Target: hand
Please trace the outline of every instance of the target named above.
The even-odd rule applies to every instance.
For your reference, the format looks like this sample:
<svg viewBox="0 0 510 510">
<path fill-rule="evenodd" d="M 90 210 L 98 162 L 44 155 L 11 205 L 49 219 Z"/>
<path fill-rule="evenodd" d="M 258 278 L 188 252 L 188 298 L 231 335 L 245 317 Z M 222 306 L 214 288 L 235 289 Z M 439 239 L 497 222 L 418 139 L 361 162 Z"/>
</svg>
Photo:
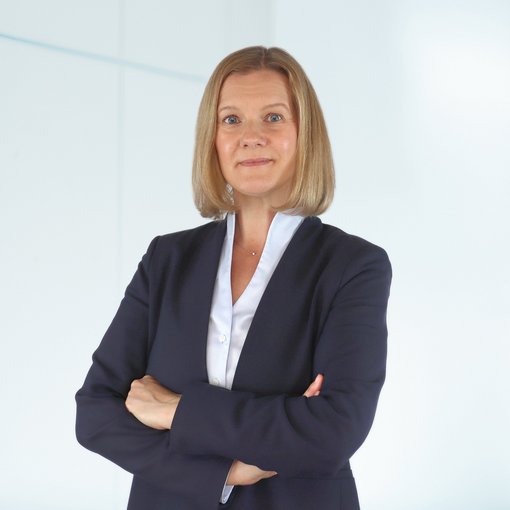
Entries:
<svg viewBox="0 0 510 510">
<path fill-rule="evenodd" d="M 181 396 L 164 387 L 153 377 L 146 374 L 143 378 L 134 380 L 131 384 L 131 388 L 126 399 L 125 404 L 128 410 L 142 423 L 149 427 L 159 430 L 170 429 L 172 424 L 175 412 L 180 400 Z"/>
<path fill-rule="evenodd" d="M 236 459 L 233 463 L 228 476 L 226 484 L 229 485 L 252 485 L 263 479 L 269 478 L 278 474 L 274 471 L 265 471 L 253 465 L 246 464 Z"/>
<path fill-rule="evenodd" d="M 324 379 L 324 377 L 322 374 L 318 374 L 313 382 L 312 382 L 304 393 L 303 396 L 308 397 L 306 398 L 318 396 L 320 393 Z"/>
</svg>

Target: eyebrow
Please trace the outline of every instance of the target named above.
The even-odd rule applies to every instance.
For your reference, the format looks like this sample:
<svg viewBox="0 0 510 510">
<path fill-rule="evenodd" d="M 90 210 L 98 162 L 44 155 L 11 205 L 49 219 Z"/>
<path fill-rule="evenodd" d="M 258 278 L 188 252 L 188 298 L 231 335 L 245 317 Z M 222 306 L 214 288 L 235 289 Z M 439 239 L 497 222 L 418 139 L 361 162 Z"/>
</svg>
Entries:
<svg viewBox="0 0 510 510">
<path fill-rule="evenodd" d="M 264 110 L 269 108 L 282 107 L 286 109 L 286 110 L 290 112 L 290 110 L 289 106 L 284 103 L 278 102 L 277 103 L 273 103 L 266 105 L 261 108 Z M 239 109 L 235 106 L 225 105 L 218 109 L 218 113 L 220 113 L 225 110 L 235 110 Z"/>
</svg>

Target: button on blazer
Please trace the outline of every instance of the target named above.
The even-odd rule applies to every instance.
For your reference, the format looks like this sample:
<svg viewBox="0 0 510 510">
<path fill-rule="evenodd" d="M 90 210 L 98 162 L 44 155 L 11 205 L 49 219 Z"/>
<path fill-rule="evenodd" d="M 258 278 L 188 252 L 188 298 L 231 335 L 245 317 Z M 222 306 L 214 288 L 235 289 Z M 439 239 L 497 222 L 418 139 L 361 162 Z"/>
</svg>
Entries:
<svg viewBox="0 0 510 510">
<path fill-rule="evenodd" d="M 194 229 L 156 237 L 141 260 L 115 316 L 93 356 L 93 362 L 82 388 L 78 391 L 76 433 L 80 443 L 134 474 L 128 510 L 355 510 L 359 508 L 356 487 L 348 461 L 369 433 L 385 374 L 387 329 L 386 310 L 391 279 L 391 266 L 384 249 L 322 222 L 316 217 L 306 217 L 294 235 L 271 278 L 257 308 L 240 357 L 231 390 L 207 384 L 206 349 L 209 315 L 219 259 L 226 232 L 226 221 L 212 222 Z M 170 432 L 147 428 L 128 412 L 124 403 L 132 381 L 148 373 L 182 396 Z M 219 501 L 233 458 L 279 474 L 250 486 L 237 486 L 224 506 Z M 325 375 L 320 396 L 309 398 L 301 396 L 318 372 Z"/>
</svg>

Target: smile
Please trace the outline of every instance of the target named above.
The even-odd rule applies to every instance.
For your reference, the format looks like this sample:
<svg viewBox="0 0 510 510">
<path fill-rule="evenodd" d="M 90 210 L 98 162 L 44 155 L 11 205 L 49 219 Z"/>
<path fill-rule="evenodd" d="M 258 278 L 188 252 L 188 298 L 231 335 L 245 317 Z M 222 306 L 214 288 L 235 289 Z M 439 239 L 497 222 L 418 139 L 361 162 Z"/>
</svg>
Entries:
<svg viewBox="0 0 510 510">
<path fill-rule="evenodd" d="M 242 166 L 252 167 L 253 166 L 259 166 L 268 164 L 272 162 L 272 160 L 267 158 L 253 158 L 255 159 L 250 159 L 244 160 L 239 163 Z"/>
</svg>

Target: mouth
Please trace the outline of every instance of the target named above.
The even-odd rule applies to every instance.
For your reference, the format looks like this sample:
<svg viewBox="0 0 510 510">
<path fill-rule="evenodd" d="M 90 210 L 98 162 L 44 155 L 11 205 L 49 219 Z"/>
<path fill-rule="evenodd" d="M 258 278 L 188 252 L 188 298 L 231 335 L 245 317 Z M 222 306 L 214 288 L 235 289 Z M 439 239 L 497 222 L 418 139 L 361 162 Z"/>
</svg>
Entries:
<svg viewBox="0 0 510 510">
<path fill-rule="evenodd" d="M 248 159 L 244 160 L 239 163 L 242 167 L 243 166 L 249 167 L 266 165 L 272 162 L 272 160 L 268 158 L 255 158 L 251 159 Z"/>
</svg>

